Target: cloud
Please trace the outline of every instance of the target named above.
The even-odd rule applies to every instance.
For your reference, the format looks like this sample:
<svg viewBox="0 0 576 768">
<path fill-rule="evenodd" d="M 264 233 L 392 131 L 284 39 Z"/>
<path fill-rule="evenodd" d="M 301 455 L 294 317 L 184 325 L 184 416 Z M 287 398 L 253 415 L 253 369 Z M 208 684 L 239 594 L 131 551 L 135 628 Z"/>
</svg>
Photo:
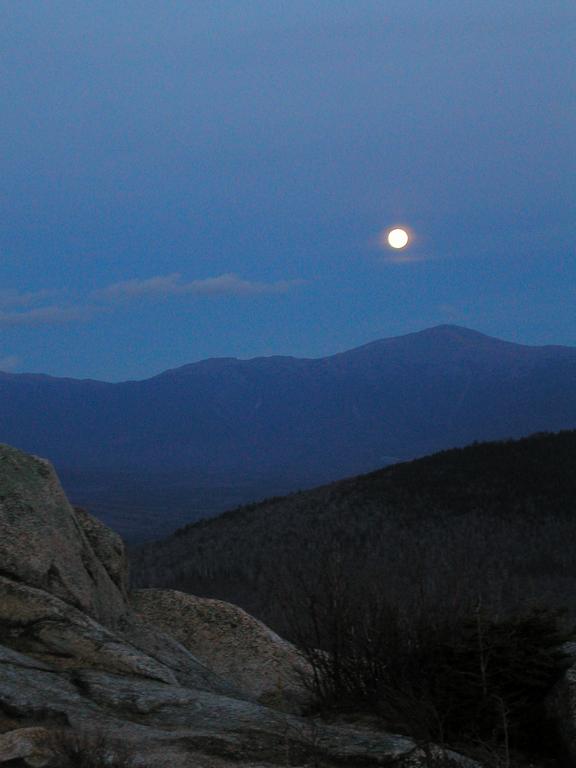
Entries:
<svg viewBox="0 0 576 768">
<path fill-rule="evenodd" d="M 14 307 L 28 307 L 42 301 L 55 295 L 59 291 L 49 290 L 41 290 L 21 293 L 17 291 L 0 291 L 0 309 L 4 309 Z"/>
<path fill-rule="evenodd" d="M 46 326 L 85 321 L 91 319 L 95 314 L 110 311 L 112 303 L 143 298 L 165 298 L 173 296 L 252 296 L 284 293 L 306 281 L 301 280 L 281 281 L 268 283 L 245 280 L 232 273 L 223 274 L 219 276 L 202 280 L 184 281 L 179 273 L 143 279 L 136 279 L 115 283 L 101 290 L 93 292 L 86 300 L 86 305 L 59 305 L 33 306 L 58 291 L 42 291 L 23 293 L 5 291 L 0 293 L 0 328 L 28 326 Z"/>
<path fill-rule="evenodd" d="M 204 280 L 194 281 L 184 285 L 184 293 L 188 293 L 204 295 L 230 295 L 243 296 L 285 293 L 297 286 L 304 284 L 304 280 L 294 280 L 265 283 L 245 280 L 232 273 L 227 273 L 214 278 L 209 278 Z"/>
<path fill-rule="evenodd" d="M 103 289 L 93 293 L 94 298 L 107 299 L 124 299 L 137 298 L 151 296 L 157 296 L 162 297 L 172 295 L 178 291 L 180 275 L 176 273 L 165 276 L 158 276 L 146 279 L 133 279 L 112 284 Z"/>
<path fill-rule="evenodd" d="M 31 326 L 37 326 L 66 323 L 84 320 L 88 319 L 94 312 L 94 308 L 90 307 L 72 307 L 46 306 L 19 312 L 5 312 L 0 310 L 0 327 Z"/>
<path fill-rule="evenodd" d="M 10 356 L 0 357 L 0 372 L 8 372 L 12 371 L 20 365 L 21 361 L 19 357 L 12 355 L 8 355 Z"/>
<path fill-rule="evenodd" d="M 268 283 L 245 280 L 233 273 L 227 273 L 216 277 L 185 282 L 179 272 L 164 276 L 157 276 L 145 279 L 135 279 L 116 283 L 94 293 L 92 297 L 104 300 L 124 300 L 149 297 L 165 298 L 171 296 L 193 295 L 200 296 L 250 296 L 285 293 L 295 287 L 304 283 L 304 280 L 293 280 Z"/>
</svg>

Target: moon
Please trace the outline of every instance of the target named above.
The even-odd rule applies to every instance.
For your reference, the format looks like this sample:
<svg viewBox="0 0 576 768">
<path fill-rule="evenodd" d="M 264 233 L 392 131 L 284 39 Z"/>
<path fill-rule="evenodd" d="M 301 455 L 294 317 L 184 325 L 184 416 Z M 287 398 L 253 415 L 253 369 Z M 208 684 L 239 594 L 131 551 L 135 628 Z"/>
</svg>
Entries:
<svg viewBox="0 0 576 768">
<path fill-rule="evenodd" d="M 398 228 L 390 230 L 387 236 L 387 240 L 389 245 L 393 248 L 398 249 L 402 249 L 407 245 L 409 238 L 408 233 L 404 229 Z"/>
</svg>

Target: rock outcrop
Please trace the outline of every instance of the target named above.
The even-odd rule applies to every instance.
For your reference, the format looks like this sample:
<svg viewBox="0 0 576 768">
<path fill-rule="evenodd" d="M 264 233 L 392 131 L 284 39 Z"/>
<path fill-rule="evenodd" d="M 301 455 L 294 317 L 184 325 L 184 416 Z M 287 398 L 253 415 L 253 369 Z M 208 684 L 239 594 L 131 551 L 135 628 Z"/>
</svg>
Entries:
<svg viewBox="0 0 576 768">
<path fill-rule="evenodd" d="M 298 658 L 294 649 L 239 609 L 213 601 L 202 601 L 172 593 L 141 592 L 133 597 L 137 612 L 129 604 L 126 585 L 126 564 L 121 541 L 88 515 L 70 506 L 49 463 L 5 446 L 0 446 L 0 763 L 19 760 L 30 766 L 44 766 L 50 758 L 55 729 L 67 729 L 78 734 L 97 731 L 130 746 L 138 765 L 152 768 L 190 766 L 224 768 L 230 764 L 264 768 L 270 766 L 339 765 L 412 767 L 425 766 L 426 758 L 410 739 L 374 731 L 323 724 L 259 704 L 256 699 L 268 699 L 275 674 L 293 691 Z M 238 643 L 239 657 L 234 659 L 234 643 Z M 474 764 L 455 756 L 463 766 Z"/>
<path fill-rule="evenodd" d="M 41 590 L 62 600 L 98 621 L 114 625 L 126 611 L 125 583 L 116 584 L 91 543 L 85 527 L 70 505 L 50 464 L 42 459 L 27 455 L 13 448 L 1 446 L 0 454 L 0 574 L 12 580 Z M 116 536 L 116 547 L 122 546 Z"/>
<path fill-rule="evenodd" d="M 10 762 L 16 760 L 23 760 L 32 765 L 41 765 L 50 758 L 50 751 L 47 747 L 50 732 L 46 728 L 36 727 L 16 729 L 4 734 L 0 734 L 0 763 Z"/>
<path fill-rule="evenodd" d="M 305 705 L 310 697 L 306 683 L 312 673 L 308 664 L 296 648 L 240 608 L 224 601 L 202 598 L 172 590 L 146 589 L 131 593 L 132 606 L 141 618 L 178 640 L 198 659 L 215 672 L 236 686 L 239 690 L 262 703 L 291 711 Z"/>
<path fill-rule="evenodd" d="M 127 595 L 128 587 L 128 565 L 123 542 L 118 535 L 80 507 L 75 507 L 74 510 L 77 521 L 80 525 L 95 554 L 111 579 L 123 596 Z"/>
</svg>

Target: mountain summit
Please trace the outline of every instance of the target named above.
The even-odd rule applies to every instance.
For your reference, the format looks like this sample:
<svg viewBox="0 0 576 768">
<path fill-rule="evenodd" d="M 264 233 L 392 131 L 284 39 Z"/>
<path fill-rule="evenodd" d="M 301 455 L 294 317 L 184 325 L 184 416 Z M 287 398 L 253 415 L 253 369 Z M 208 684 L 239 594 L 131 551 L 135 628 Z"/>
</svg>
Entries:
<svg viewBox="0 0 576 768">
<path fill-rule="evenodd" d="M 0 377 L 0 440 L 47 457 L 55 463 L 72 498 L 99 513 L 107 522 L 129 536 L 157 535 L 192 519 L 247 501 L 375 469 L 385 464 L 480 440 L 518 437 L 544 430 L 554 431 L 576 426 L 576 348 L 553 346 L 535 347 L 509 343 L 465 328 L 444 325 L 404 336 L 384 339 L 326 358 L 261 357 L 248 360 L 229 358 L 206 360 L 169 371 L 147 380 L 117 384 L 6 373 Z"/>
</svg>

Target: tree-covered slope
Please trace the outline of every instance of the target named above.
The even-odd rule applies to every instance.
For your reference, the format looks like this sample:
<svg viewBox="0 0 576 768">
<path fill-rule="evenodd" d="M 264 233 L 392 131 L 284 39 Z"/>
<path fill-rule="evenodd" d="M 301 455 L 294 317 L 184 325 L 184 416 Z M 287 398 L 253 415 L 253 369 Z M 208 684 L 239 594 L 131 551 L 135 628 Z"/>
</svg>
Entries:
<svg viewBox="0 0 576 768">
<path fill-rule="evenodd" d="M 169 586 L 236 601 L 277 625 L 282 623 L 279 595 L 296 589 L 296 583 L 313 584 L 337 564 L 347 579 L 368 568 L 394 603 L 407 605 L 416 600 L 487 599 L 503 608 L 511 602 L 576 606 L 576 551 L 573 546 L 576 529 L 576 430 L 553 434 L 539 434 L 517 441 L 482 443 L 451 450 L 308 491 L 241 508 L 182 529 L 169 539 L 144 546 L 134 553 L 134 576 L 140 583 Z"/>
</svg>

